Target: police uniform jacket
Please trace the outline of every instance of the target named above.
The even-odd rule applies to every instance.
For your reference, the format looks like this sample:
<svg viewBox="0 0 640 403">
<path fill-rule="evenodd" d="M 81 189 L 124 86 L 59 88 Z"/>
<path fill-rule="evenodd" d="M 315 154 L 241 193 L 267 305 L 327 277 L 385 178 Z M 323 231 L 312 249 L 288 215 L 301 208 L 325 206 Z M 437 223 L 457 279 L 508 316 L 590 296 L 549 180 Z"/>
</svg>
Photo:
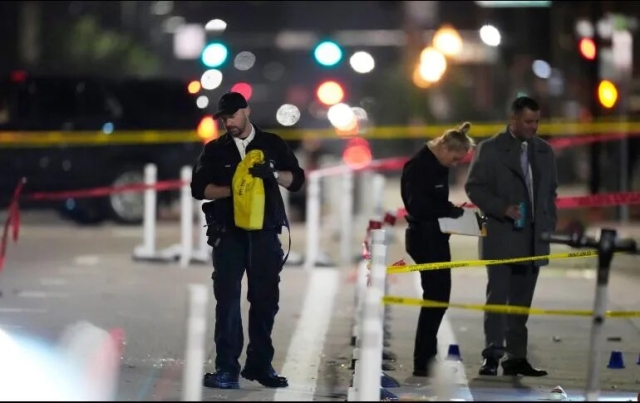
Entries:
<svg viewBox="0 0 640 403">
<path fill-rule="evenodd" d="M 205 145 L 193 170 L 191 186 L 192 196 L 198 200 L 204 200 L 204 190 L 209 183 L 218 186 L 231 186 L 233 177 L 237 166 L 241 161 L 241 156 L 231 134 L 227 133 Z M 266 132 L 255 125 L 255 138 L 246 146 L 246 152 L 257 149 L 264 153 L 265 161 L 273 161 L 276 171 L 288 171 L 292 173 L 294 179 L 288 188 L 289 191 L 298 191 L 303 185 L 305 178 L 305 174 L 293 152 L 283 139 L 274 133 Z M 265 181 L 265 215 L 263 229 L 280 231 L 283 225 L 288 224 L 279 187 L 275 179 Z M 235 227 L 232 196 L 205 203 L 203 207 L 210 229 Z"/>
<path fill-rule="evenodd" d="M 449 169 L 441 164 L 426 144 L 421 150 L 404 165 L 401 180 L 401 195 L 407 214 L 405 218 L 408 224 L 406 239 L 406 246 L 409 251 L 418 251 L 429 256 L 436 256 L 441 253 L 441 249 L 448 246 L 449 235 L 441 232 L 437 218 L 450 217 L 455 207 L 449 200 L 449 185 L 448 181 Z"/>
</svg>

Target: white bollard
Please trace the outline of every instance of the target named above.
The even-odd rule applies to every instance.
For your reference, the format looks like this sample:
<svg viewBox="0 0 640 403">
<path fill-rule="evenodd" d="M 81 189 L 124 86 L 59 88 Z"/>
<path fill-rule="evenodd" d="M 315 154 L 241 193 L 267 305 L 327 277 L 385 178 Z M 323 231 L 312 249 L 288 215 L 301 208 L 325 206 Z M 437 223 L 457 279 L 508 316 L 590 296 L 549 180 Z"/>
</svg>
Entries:
<svg viewBox="0 0 640 403">
<path fill-rule="evenodd" d="M 375 289 L 383 296 L 385 292 L 385 288 L 387 265 L 386 258 L 385 229 L 375 229 L 371 231 L 371 260 L 370 277 L 371 275 L 370 287 Z"/>
<path fill-rule="evenodd" d="M 386 179 L 384 175 L 377 173 L 373 175 L 371 191 L 372 208 L 373 216 L 382 218 L 384 215 L 384 192 Z"/>
<path fill-rule="evenodd" d="M 189 294 L 187 328 L 182 394 L 182 401 L 202 401 L 202 380 L 204 371 L 206 336 L 208 289 L 205 285 L 199 284 L 189 284 Z"/>
<path fill-rule="evenodd" d="M 290 202 L 289 198 L 290 194 L 289 190 L 282 186 L 279 186 L 280 191 L 282 198 L 286 216 L 290 219 Z"/>
<path fill-rule="evenodd" d="M 144 204 L 143 227 L 143 243 L 134 249 L 134 258 L 151 258 L 155 256 L 156 252 L 156 219 L 157 193 L 155 187 L 157 180 L 157 168 L 155 164 L 146 164 L 144 170 L 144 183 L 147 187 L 144 191 Z"/>
<path fill-rule="evenodd" d="M 357 401 L 359 397 L 359 392 L 360 388 L 358 384 L 360 380 L 358 374 L 360 373 L 361 369 L 361 361 L 358 359 L 356 359 L 354 367 L 354 371 L 353 375 L 352 386 L 350 389 L 352 389 L 351 394 L 352 395 L 347 398 L 351 397 L 351 401 Z"/>
<path fill-rule="evenodd" d="M 206 263 L 210 261 L 210 247 L 207 242 L 207 227 L 206 216 L 202 210 L 202 206 L 208 201 L 204 200 L 202 201 L 196 201 L 195 203 L 198 213 L 198 237 L 197 246 L 192 255 L 192 260 L 195 260 L 201 263 Z"/>
<path fill-rule="evenodd" d="M 355 291 L 355 322 L 352 331 L 352 337 L 356 339 L 356 344 L 359 334 L 360 322 L 360 314 L 362 310 L 362 307 L 367 286 L 367 263 L 363 259 L 358 265 L 356 274 Z"/>
<path fill-rule="evenodd" d="M 372 188 L 374 172 L 367 170 L 363 170 L 359 172 L 358 191 L 358 210 L 357 214 L 361 219 L 361 221 L 366 223 L 366 219 L 372 216 L 374 211 L 372 203 L 374 199 L 371 198 L 371 188 Z"/>
<path fill-rule="evenodd" d="M 183 184 L 181 188 L 181 237 L 180 260 L 180 267 L 185 268 L 189 266 L 193 250 L 193 219 L 194 217 L 193 200 L 190 187 L 192 172 L 192 167 L 188 166 L 184 166 L 181 170 L 181 180 Z"/>
<path fill-rule="evenodd" d="M 320 182 L 321 176 L 315 172 L 311 172 L 308 176 L 308 182 L 306 200 L 306 253 L 304 265 L 304 270 L 310 270 L 314 268 L 319 256 L 320 226 L 321 203 L 320 198 Z"/>
<path fill-rule="evenodd" d="M 342 175 L 340 197 L 340 257 L 342 266 L 347 266 L 351 264 L 353 257 L 353 229 L 354 223 L 353 204 L 354 173 L 352 170 Z"/>
<path fill-rule="evenodd" d="M 355 375 L 357 379 L 357 390 L 356 388 L 357 401 L 380 401 L 381 376 L 383 341 L 383 334 L 381 318 L 381 295 L 374 289 L 368 288 L 365 294 L 363 306 L 362 322 L 360 327 L 361 341 L 359 364 Z"/>
<path fill-rule="evenodd" d="M 386 273 L 386 247 L 384 243 L 384 230 L 372 230 L 371 235 L 372 242 L 371 249 L 371 267 L 370 272 L 371 280 L 370 285 L 365 292 L 360 325 L 360 358 L 361 362 L 356 375 L 358 388 L 356 392 L 359 401 L 380 401 L 381 379 L 380 373 L 382 366 L 383 340 L 383 308 L 381 300 L 384 295 L 384 285 Z"/>
</svg>

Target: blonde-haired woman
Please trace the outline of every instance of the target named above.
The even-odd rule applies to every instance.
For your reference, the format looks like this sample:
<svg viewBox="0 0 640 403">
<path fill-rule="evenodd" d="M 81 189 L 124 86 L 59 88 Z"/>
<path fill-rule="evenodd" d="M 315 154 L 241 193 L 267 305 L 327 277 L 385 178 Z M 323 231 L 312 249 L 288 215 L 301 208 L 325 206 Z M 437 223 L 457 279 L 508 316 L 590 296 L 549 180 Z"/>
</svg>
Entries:
<svg viewBox="0 0 640 403">
<path fill-rule="evenodd" d="M 401 195 L 407 214 L 406 218 L 408 225 L 405 236 L 405 249 L 416 264 L 450 261 L 449 234 L 441 233 L 438 218 L 448 217 L 457 218 L 463 214 L 463 209 L 452 204 L 449 200 L 449 168 L 456 166 L 475 145 L 474 140 L 467 135 L 472 125 L 466 122 L 456 128 L 448 130 L 440 136 L 427 142 L 421 150 L 404 165 L 401 180 Z M 430 376 L 430 370 L 437 353 L 437 333 L 446 308 L 422 308 L 420 312 L 415 339 L 413 376 Z M 449 302 L 451 286 L 451 269 L 420 271 L 423 294 L 423 299 Z"/>
</svg>

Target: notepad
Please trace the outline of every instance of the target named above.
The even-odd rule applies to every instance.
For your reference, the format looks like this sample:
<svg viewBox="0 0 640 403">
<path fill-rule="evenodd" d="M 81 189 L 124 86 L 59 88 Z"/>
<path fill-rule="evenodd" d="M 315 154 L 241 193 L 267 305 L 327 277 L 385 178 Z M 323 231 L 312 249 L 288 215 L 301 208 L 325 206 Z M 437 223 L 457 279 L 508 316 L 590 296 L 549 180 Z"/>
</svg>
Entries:
<svg viewBox="0 0 640 403">
<path fill-rule="evenodd" d="M 471 236 L 481 237 L 486 235 L 485 231 L 483 231 L 482 221 L 479 214 L 475 208 L 463 208 L 464 214 L 458 218 L 439 218 L 438 220 L 441 232 L 451 234 Z"/>
</svg>

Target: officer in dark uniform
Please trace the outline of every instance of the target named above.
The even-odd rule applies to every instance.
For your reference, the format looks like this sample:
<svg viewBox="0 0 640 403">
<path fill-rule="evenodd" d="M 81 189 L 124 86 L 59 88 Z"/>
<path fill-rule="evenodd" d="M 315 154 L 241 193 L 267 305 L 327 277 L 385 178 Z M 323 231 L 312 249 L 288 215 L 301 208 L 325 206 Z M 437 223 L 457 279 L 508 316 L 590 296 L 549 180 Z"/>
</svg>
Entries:
<svg viewBox="0 0 640 403">
<path fill-rule="evenodd" d="M 416 264 L 451 261 L 449 242 L 450 235 L 442 233 L 437 219 L 446 217 L 457 218 L 463 214 L 463 209 L 452 204 L 449 200 L 449 168 L 454 166 L 464 158 L 473 146 L 473 140 L 466 134 L 471 126 L 468 122 L 456 129 L 448 130 L 442 135 L 430 141 L 411 159 L 404 166 L 401 178 L 401 195 L 407 214 L 406 219 L 408 226 L 405 236 L 406 251 Z M 414 368 L 413 375 L 425 377 L 430 375 L 430 368 L 437 354 L 437 332 L 447 308 L 421 308 L 418 322 L 414 350 Z M 420 271 L 423 299 L 449 303 L 451 283 L 450 269 L 438 270 Z"/>
<path fill-rule="evenodd" d="M 282 247 L 278 237 L 283 227 L 288 225 L 279 185 L 291 191 L 298 191 L 304 183 L 305 175 L 291 149 L 278 135 L 261 130 L 249 121 L 250 109 L 245 98 L 240 93 L 230 92 L 220 97 L 217 113 L 213 116 L 225 125 L 226 133 L 205 145 L 193 171 L 191 187 L 193 198 L 200 200 L 211 200 L 203 205 L 208 225 L 208 242 L 213 248 L 213 288 L 216 301 L 215 335 L 216 353 L 216 372 L 205 374 L 203 384 L 207 387 L 237 390 L 239 374 L 250 380 L 255 380 L 265 386 L 275 388 L 288 386 L 287 378 L 278 375 L 272 366 L 274 352 L 271 337 L 275 316 L 278 310 L 280 273 L 284 264 Z M 237 166 L 247 153 L 254 149 L 262 150 L 265 156 L 265 163 L 257 165 L 250 169 L 251 175 L 264 179 L 265 191 L 265 214 L 263 230 L 248 231 L 235 227 L 231 183 Z M 244 342 L 240 307 L 241 282 L 246 269 L 248 279 L 249 323 L 249 340 L 245 365 L 241 372 L 239 361 Z"/>
</svg>

